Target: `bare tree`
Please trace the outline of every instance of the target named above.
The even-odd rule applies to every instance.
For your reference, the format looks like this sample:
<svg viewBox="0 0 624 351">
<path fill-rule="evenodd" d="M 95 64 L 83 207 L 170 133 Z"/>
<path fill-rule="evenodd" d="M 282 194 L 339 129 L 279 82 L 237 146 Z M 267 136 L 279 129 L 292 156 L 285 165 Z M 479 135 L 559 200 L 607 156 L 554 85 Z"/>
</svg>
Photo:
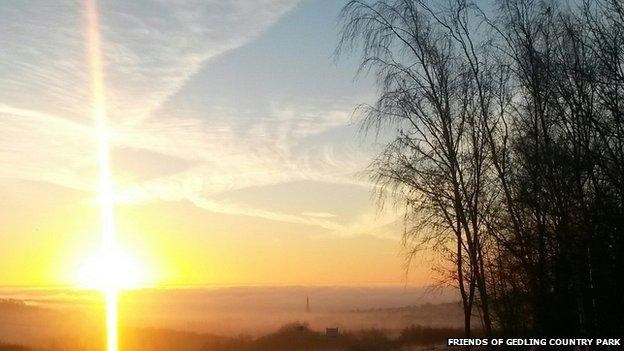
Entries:
<svg viewBox="0 0 624 351">
<path fill-rule="evenodd" d="M 343 25 L 338 52 L 356 51 L 361 54 L 361 72 L 375 74 L 380 94 L 375 104 L 359 106 L 363 132 L 391 130 L 393 138 L 370 166 L 381 200 L 392 199 L 406 208 L 403 242 L 410 258 L 421 249 L 435 249 L 452 262 L 451 280 L 459 289 L 464 309 L 465 334 L 470 336 L 473 315 L 479 315 L 486 335 L 490 336 L 495 328 L 501 333 L 548 335 L 592 335 L 621 333 L 624 322 L 624 239 L 624 44 L 624 3 L 620 0 L 588 0 L 576 7 L 545 0 L 499 0 L 492 15 L 466 0 L 448 0 L 442 3 L 419 0 L 348 1 L 341 14 Z"/>
<path fill-rule="evenodd" d="M 372 4 L 362 1 L 350 1 L 342 11 L 344 25 L 338 50 L 353 49 L 360 45 L 362 56 L 361 70 L 374 71 L 381 95 L 375 105 L 360 105 L 363 130 L 396 127 L 397 136 L 372 163 L 373 178 L 378 183 L 381 194 L 391 193 L 399 201 L 407 205 L 405 240 L 411 256 L 424 247 L 452 250 L 451 258 L 456 268 L 453 276 L 461 294 L 464 308 L 466 334 L 470 335 L 471 319 L 477 296 L 486 333 L 492 332 L 484 268 L 484 250 L 488 243 L 484 231 L 484 217 L 488 212 L 492 199 L 483 191 L 488 180 L 487 141 L 484 136 L 483 108 L 489 101 L 475 76 L 485 79 L 474 61 L 472 66 L 467 58 L 476 59 L 476 49 L 463 46 L 473 44 L 465 36 L 468 30 L 462 14 L 444 19 L 432 16 L 434 10 L 419 1 L 380 1 Z M 453 10 L 464 14 L 467 10 L 464 2 L 453 3 Z"/>
</svg>

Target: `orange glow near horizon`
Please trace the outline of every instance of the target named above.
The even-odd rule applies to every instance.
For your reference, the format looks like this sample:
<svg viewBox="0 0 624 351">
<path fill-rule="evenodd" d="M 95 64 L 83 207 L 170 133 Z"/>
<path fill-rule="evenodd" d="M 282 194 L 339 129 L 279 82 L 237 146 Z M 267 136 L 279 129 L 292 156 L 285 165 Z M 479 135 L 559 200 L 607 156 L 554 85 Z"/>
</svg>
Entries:
<svg viewBox="0 0 624 351">
<path fill-rule="evenodd" d="M 141 277 L 136 264 L 126 255 L 121 252 L 116 241 L 116 233 L 114 213 L 112 177 L 110 164 L 109 133 L 107 126 L 107 120 L 103 71 L 101 41 L 98 11 L 96 0 L 86 0 L 88 62 L 90 66 L 93 116 L 96 122 L 96 131 L 99 177 L 99 202 L 101 221 L 101 250 L 85 262 L 80 270 L 78 279 L 80 287 L 101 290 L 105 299 L 107 351 L 118 351 L 118 295 L 121 290 L 140 287 Z"/>
</svg>

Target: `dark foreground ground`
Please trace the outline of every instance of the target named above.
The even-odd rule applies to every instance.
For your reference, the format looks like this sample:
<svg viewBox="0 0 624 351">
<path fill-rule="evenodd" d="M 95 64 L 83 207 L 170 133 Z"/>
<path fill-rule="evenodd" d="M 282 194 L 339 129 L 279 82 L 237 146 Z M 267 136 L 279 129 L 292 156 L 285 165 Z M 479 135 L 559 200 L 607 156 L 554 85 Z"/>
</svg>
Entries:
<svg viewBox="0 0 624 351">
<path fill-rule="evenodd" d="M 283 327 L 276 332 L 255 338 L 246 336 L 232 337 L 224 337 L 207 334 L 143 328 L 127 329 L 123 331 L 124 339 L 119 349 L 126 351 L 143 350 L 167 351 L 172 350 L 223 351 L 295 351 L 303 350 L 334 351 L 434 350 L 442 349 L 447 337 L 462 335 L 459 329 L 445 328 L 435 328 L 416 326 L 405 328 L 396 335 L 389 331 L 373 329 L 369 330 L 351 331 L 342 332 L 338 335 L 328 335 L 324 332 L 312 330 L 305 324 L 293 323 Z M 101 348 L 84 345 L 72 347 L 65 347 L 61 345 L 44 348 L 34 348 L 18 345 L 0 344 L 0 351 L 30 351 L 97 350 Z"/>
</svg>

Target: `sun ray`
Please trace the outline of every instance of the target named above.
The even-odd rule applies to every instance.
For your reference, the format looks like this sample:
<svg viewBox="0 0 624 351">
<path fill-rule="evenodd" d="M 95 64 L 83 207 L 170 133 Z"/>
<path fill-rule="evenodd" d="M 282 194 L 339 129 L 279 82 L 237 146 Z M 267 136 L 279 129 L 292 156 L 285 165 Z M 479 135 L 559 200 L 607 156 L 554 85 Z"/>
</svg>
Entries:
<svg viewBox="0 0 624 351">
<path fill-rule="evenodd" d="M 111 175 L 109 153 L 109 140 L 106 117 L 106 110 L 101 49 L 101 39 L 98 25 L 99 21 L 96 0 L 87 0 L 87 19 L 88 27 L 87 31 L 88 53 L 89 62 L 91 67 L 92 96 L 93 102 L 92 108 L 96 124 L 96 131 L 99 173 L 99 201 L 101 214 L 102 232 L 102 244 L 104 248 L 112 248 L 115 241 L 115 233 Z"/>
<path fill-rule="evenodd" d="M 135 264 L 117 248 L 113 198 L 113 188 L 110 163 L 109 134 L 107 123 L 107 117 L 102 57 L 101 38 L 99 26 L 99 17 L 97 0 L 85 0 L 87 23 L 87 51 L 90 68 L 92 97 L 92 112 L 95 119 L 99 176 L 99 205 L 101 213 L 101 252 L 95 255 L 85 263 L 80 272 L 79 283 L 84 287 L 102 290 L 105 300 L 107 351 L 118 351 L 118 298 L 120 290 L 134 287 L 141 280 Z"/>
<path fill-rule="evenodd" d="M 107 290 L 109 291 L 105 291 L 106 307 L 106 311 L 107 349 L 109 351 L 116 351 L 118 348 L 118 291 L 112 289 Z"/>
</svg>

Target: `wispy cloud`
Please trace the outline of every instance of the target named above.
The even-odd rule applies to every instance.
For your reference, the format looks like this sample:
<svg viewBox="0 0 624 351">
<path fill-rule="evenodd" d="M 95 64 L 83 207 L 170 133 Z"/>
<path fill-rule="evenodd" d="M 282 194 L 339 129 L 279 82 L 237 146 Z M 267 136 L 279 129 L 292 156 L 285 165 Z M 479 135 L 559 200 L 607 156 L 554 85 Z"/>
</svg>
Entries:
<svg viewBox="0 0 624 351">
<path fill-rule="evenodd" d="M 102 26 L 105 43 L 107 84 L 110 92 L 109 99 L 112 106 L 112 116 L 122 119 L 127 123 L 147 117 L 171 96 L 177 92 L 192 75 L 196 73 L 206 60 L 238 47 L 253 39 L 295 5 L 298 0 L 266 0 L 252 1 L 240 0 L 224 2 L 216 0 L 208 1 L 189 0 L 185 1 L 115 1 L 102 3 Z"/>
<path fill-rule="evenodd" d="M 343 124 L 350 111 L 317 110 L 317 119 L 310 112 L 289 107 L 285 113 L 278 109 L 270 116 L 254 121 L 253 125 L 244 132 L 236 131 L 230 121 L 237 119 L 233 116 L 221 116 L 213 118 L 160 118 L 146 121 L 141 129 L 131 128 L 118 134 L 117 144 L 140 148 L 171 157 L 188 160 L 193 166 L 181 172 L 140 182 L 133 182 L 119 191 L 120 201 L 148 201 L 156 198 L 169 201 L 186 199 L 203 209 L 226 214 L 238 214 L 291 223 L 313 225 L 327 229 L 334 233 L 344 233 L 357 228 L 338 223 L 336 217 L 311 213 L 288 213 L 251 207 L 241 203 L 224 202 L 214 197 L 223 192 L 305 180 L 319 182 L 362 185 L 362 191 L 367 191 L 369 184 L 356 174 L 367 164 L 369 153 L 364 150 L 357 150 L 357 144 L 352 140 L 337 139 L 331 142 L 318 139 L 322 133 L 335 131 L 337 120 Z M 378 219 L 371 215 L 363 226 L 375 227 Z M 340 116 L 328 123 L 321 122 L 327 116 Z M 316 120 L 314 129 L 307 126 L 310 120 Z M 331 194 L 327 194 L 328 201 L 336 201 Z M 359 232 L 359 227 L 351 233 Z"/>
<path fill-rule="evenodd" d="M 86 152 L 93 140 L 93 129 L 84 126 L 74 122 L 46 113 L 17 108 L 0 103 L 0 161 L 4 166 L 0 168 L 0 178 L 14 178 L 48 182 L 71 188 L 88 188 L 90 184 L 84 171 L 95 163 L 95 154 Z"/>
<path fill-rule="evenodd" d="M 209 111 L 199 111 L 179 106 L 164 106 L 213 58 L 243 45 L 254 39 L 296 5 L 296 0 L 176 1 L 153 0 L 127 1 L 101 1 L 101 14 L 108 110 L 114 154 L 125 163 L 169 163 L 166 172 L 151 171 L 151 176 L 118 178 L 118 201 L 187 200 L 204 209 L 215 212 L 252 216 L 277 221 L 322 227 L 333 233 L 359 233 L 394 222 L 397 218 L 390 215 L 381 220 L 371 214 L 362 214 L 357 224 L 341 224 L 335 215 L 320 212 L 288 213 L 217 200 L 216 195 L 226 191 L 303 180 L 368 186 L 367 181 L 354 175 L 367 164 L 370 150 L 364 150 L 353 140 L 344 136 L 353 131 L 347 126 L 354 101 L 311 101 L 305 105 L 273 101 L 268 110 L 250 120 L 241 121 L 235 109 L 215 107 Z M 12 166 L 0 169 L 0 177 L 36 180 L 87 190 L 95 188 L 95 157 L 89 108 L 89 73 L 85 60 L 84 29 L 81 2 L 68 0 L 58 1 L 29 0 L 5 8 L 0 14 L 0 63 L 0 86 L 0 162 Z"/>
<path fill-rule="evenodd" d="M 109 118 L 129 123 L 146 118 L 194 74 L 206 60 L 242 45 L 257 36 L 296 4 L 297 0 L 219 1 L 180 1 L 141 0 L 135 1 L 100 1 L 101 32 L 104 40 L 105 72 Z M 68 0 L 27 0 L 8 5 L 4 3 L 0 17 L 1 43 L 0 60 L 3 64 L 0 80 L 4 88 L 0 94 L 0 101 L 22 108 L 52 112 L 60 116 L 89 123 L 89 72 L 85 57 L 85 23 L 82 1 Z"/>
</svg>

